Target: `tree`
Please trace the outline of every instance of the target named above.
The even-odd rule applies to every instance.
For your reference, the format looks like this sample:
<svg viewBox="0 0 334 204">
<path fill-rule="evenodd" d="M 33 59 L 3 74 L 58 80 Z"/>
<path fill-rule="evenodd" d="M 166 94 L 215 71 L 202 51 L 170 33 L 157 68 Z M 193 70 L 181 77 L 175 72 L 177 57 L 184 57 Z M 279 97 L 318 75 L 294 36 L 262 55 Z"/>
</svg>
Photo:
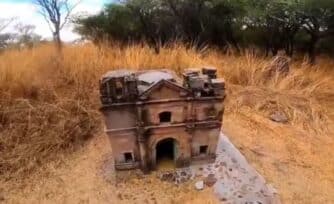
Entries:
<svg viewBox="0 0 334 204">
<path fill-rule="evenodd" d="M 317 45 L 321 39 L 330 36 L 328 35 L 333 35 L 334 31 L 333 23 L 334 17 L 334 2 L 331 0 L 306 0 L 300 4 L 299 13 L 303 21 L 302 27 L 307 33 L 310 37 L 308 50 L 309 60 L 311 64 L 314 64 L 316 59 L 316 51 Z"/>
<path fill-rule="evenodd" d="M 129 42 L 127 41 L 137 42 L 142 36 L 142 29 L 139 20 L 133 13 L 130 8 L 120 4 L 112 4 L 107 6 L 103 11 L 96 15 L 90 16 L 78 16 L 74 20 L 75 25 L 76 23 L 75 31 L 81 34 L 83 37 L 93 41 L 93 42 L 98 44 L 102 43 L 106 43 L 108 41 Z"/>
<path fill-rule="evenodd" d="M 154 49 L 156 53 L 160 53 L 160 44 L 161 44 L 160 40 L 161 34 L 160 30 L 162 23 L 161 15 L 164 11 L 162 7 L 161 6 L 161 1 L 159 0 L 126 0 L 125 3 L 126 7 L 130 9 L 135 17 L 135 18 L 139 19 L 139 25 L 142 29 L 141 30 L 142 35 L 145 39 Z"/>
<path fill-rule="evenodd" d="M 264 48 L 267 55 L 271 52 L 274 56 L 281 50 L 285 50 L 287 55 L 292 56 L 295 50 L 306 52 L 310 57 L 310 62 L 314 62 L 316 53 L 318 54 L 317 45 L 327 49 L 326 53 L 334 52 L 334 48 L 330 46 L 330 36 L 334 37 L 334 0 L 195 0 L 119 0 L 119 2 L 106 5 L 103 11 L 96 15 L 79 18 L 76 22 L 76 30 L 87 38 L 92 39 L 96 42 L 107 39 L 123 43 L 146 42 L 158 53 L 160 46 L 175 40 L 200 47 L 204 45 L 211 45 L 223 48 L 231 45 L 238 50 L 252 46 Z"/>
<path fill-rule="evenodd" d="M 107 5 L 103 11 L 98 15 L 80 18 L 75 22 L 77 23 L 76 30 L 81 34 L 89 38 L 98 38 L 118 40 L 125 42 L 133 41 L 137 42 L 143 40 L 153 47 L 158 54 L 160 45 L 176 40 L 191 43 L 200 46 L 204 44 L 211 43 L 221 46 L 225 46 L 229 43 L 238 48 L 238 43 L 234 33 L 235 26 L 241 13 L 242 0 L 236 0 L 232 2 L 223 0 L 197 0 L 199 1 L 187 0 L 178 1 L 172 0 L 125 0 L 120 3 Z"/>
<path fill-rule="evenodd" d="M 16 18 L 0 18 L 0 33 L 4 31 L 15 19 Z"/>
<path fill-rule="evenodd" d="M 15 25 L 15 29 L 17 34 L 16 40 L 19 47 L 27 47 L 31 48 L 32 47 L 41 40 L 41 36 L 37 35 L 34 31 L 35 31 L 35 27 L 36 26 L 27 24 L 19 23 Z"/>
<path fill-rule="evenodd" d="M 15 18 L 11 18 L 7 19 L 2 18 L 1 20 L 0 18 L 0 50 L 2 50 L 8 47 L 8 45 L 13 39 L 14 35 L 10 33 L 6 33 L 2 32 L 15 20 Z"/>
<path fill-rule="evenodd" d="M 68 22 L 71 14 L 74 8 L 81 2 L 80 0 L 76 1 L 77 2 L 73 4 L 68 0 L 33 0 L 33 1 L 37 6 L 39 8 L 39 12 L 44 18 L 48 24 L 53 36 L 53 38 L 59 50 L 60 49 L 61 49 L 62 44 L 60 32 L 63 28 Z"/>
<path fill-rule="evenodd" d="M 292 56 L 294 49 L 295 37 L 301 26 L 301 21 L 296 9 L 298 6 L 298 0 L 290 1 L 292 0 L 254 0 L 249 6 L 251 8 L 247 8 L 248 12 L 245 23 L 251 28 L 258 30 L 262 34 L 262 38 L 265 43 L 265 51 L 267 56 L 271 51 L 273 55 L 276 55 L 280 49 L 284 49 L 287 55 Z"/>
<path fill-rule="evenodd" d="M 41 41 L 41 36 L 37 35 L 34 31 L 35 30 L 35 26 L 31 25 L 27 25 L 22 23 L 17 23 L 13 28 L 11 33 L 1 33 L 0 36 L 0 50 L 2 50 L 10 48 L 17 48 L 28 47 L 30 48 L 36 44 Z"/>
<path fill-rule="evenodd" d="M 5 34 L 0 34 L 0 51 L 4 50 L 4 49 L 8 48 L 8 47 L 13 40 L 14 39 L 14 35 L 9 33 L 3 33 Z"/>
</svg>

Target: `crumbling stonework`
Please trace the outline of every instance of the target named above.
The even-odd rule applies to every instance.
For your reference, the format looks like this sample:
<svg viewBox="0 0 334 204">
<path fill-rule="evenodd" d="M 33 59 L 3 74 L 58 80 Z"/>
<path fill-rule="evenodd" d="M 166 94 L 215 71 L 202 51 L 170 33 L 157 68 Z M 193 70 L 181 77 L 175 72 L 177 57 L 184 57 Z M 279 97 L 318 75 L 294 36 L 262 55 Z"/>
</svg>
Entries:
<svg viewBox="0 0 334 204">
<path fill-rule="evenodd" d="M 188 69 L 183 74 L 183 80 L 179 79 L 174 73 L 168 70 L 155 70 L 135 72 L 120 70 L 108 72 L 100 81 L 100 89 L 102 106 L 101 111 L 105 117 L 106 131 L 111 143 L 115 164 L 115 168 L 119 170 L 126 169 L 140 168 L 145 172 L 156 169 L 161 154 L 168 153 L 172 158 L 176 167 L 188 166 L 191 162 L 202 161 L 214 161 L 217 143 L 220 131 L 224 109 L 223 102 L 225 95 L 225 82 L 221 79 L 217 79 L 215 68 L 204 68 L 200 71 L 195 69 Z"/>
</svg>

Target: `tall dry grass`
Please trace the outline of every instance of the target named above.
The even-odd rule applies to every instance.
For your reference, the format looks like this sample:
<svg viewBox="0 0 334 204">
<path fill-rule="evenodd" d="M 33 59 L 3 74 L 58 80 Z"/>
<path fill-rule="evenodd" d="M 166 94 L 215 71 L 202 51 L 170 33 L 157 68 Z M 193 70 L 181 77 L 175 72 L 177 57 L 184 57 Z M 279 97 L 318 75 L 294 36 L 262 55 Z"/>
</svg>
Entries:
<svg viewBox="0 0 334 204">
<path fill-rule="evenodd" d="M 73 151 L 84 141 L 101 130 L 99 112 L 98 81 L 101 75 L 109 70 L 122 68 L 139 69 L 147 69 L 168 68 L 180 73 L 186 68 L 208 65 L 217 67 L 220 75 L 225 78 L 228 90 L 228 96 L 226 104 L 227 117 L 231 114 L 240 114 L 248 117 L 254 113 L 265 118 L 273 111 L 281 111 L 287 114 L 289 118 L 289 124 L 301 130 L 319 134 L 327 131 L 330 119 L 333 115 L 334 85 L 334 61 L 322 57 L 316 66 L 311 67 L 302 61 L 293 62 L 291 71 L 286 77 L 276 76 L 269 79 L 266 75 L 266 70 L 269 60 L 256 56 L 249 51 L 241 55 L 225 54 L 213 49 L 204 49 L 200 51 L 193 49 L 188 49 L 178 44 L 162 48 L 158 55 L 146 45 L 136 45 L 125 47 L 96 47 L 90 44 L 85 45 L 65 46 L 62 55 L 58 55 L 52 46 L 41 46 L 30 50 L 12 51 L 3 52 L 0 57 L 0 178 L 7 180 L 15 179 L 28 175 L 46 162 L 57 158 L 64 153 Z"/>
</svg>

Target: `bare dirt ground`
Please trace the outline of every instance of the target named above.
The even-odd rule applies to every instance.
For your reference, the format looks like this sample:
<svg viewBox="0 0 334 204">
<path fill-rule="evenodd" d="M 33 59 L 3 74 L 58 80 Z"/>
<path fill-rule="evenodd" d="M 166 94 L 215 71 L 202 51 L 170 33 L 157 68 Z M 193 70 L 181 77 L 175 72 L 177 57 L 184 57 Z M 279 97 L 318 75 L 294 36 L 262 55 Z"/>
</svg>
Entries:
<svg viewBox="0 0 334 204">
<path fill-rule="evenodd" d="M 258 116 L 252 115 L 252 120 L 249 120 L 249 116 L 245 115 L 242 117 L 227 117 L 224 125 L 226 134 L 229 135 L 230 139 L 246 157 L 249 162 L 256 168 L 258 172 L 264 176 L 268 183 L 272 183 L 279 192 L 282 203 L 334 203 L 334 153 L 333 149 L 334 145 L 333 131 L 328 135 L 313 135 L 297 130 L 290 126 L 275 123 Z M 260 122 L 262 129 L 254 128 L 259 126 Z"/>
<path fill-rule="evenodd" d="M 46 168 L 47 174 L 42 173 L 28 179 L 32 182 L 19 191 L 11 192 L 4 192 L 4 203 L 204 203 L 218 203 L 213 194 L 212 189 L 208 188 L 198 193 L 194 188 L 193 183 L 188 183 L 178 187 L 174 184 L 160 181 L 153 172 L 152 175 L 143 177 L 141 174 L 123 172 L 116 178 L 110 163 L 110 150 L 109 142 L 103 134 L 95 137 L 88 145 L 68 158 L 64 159 L 61 164 L 52 163 Z"/>
<path fill-rule="evenodd" d="M 212 188 L 207 188 L 202 191 L 195 191 L 193 182 L 189 182 L 180 186 L 157 179 L 155 173 L 144 177 L 140 174 L 128 173 L 123 173 L 116 178 L 112 168 L 109 164 L 111 150 L 107 138 L 103 135 L 95 136 L 89 144 L 60 163 L 52 163 L 46 167 L 45 172 L 28 179 L 32 182 L 16 192 L 3 192 L 4 203 L 215 203 L 219 202 L 214 195 Z M 327 136 L 313 136 L 294 129 L 288 125 L 278 124 L 260 116 L 254 116 L 250 121 L 247 115 L 243 116 L 230 114 L 224 120 L 224 131 L 249 161 L 265 178 L 270 183 L 278 190 L 282 203 L 332 203 L 334 199 L 334 153 L 332 149 L 334 145 L 333 137 Z M 264 129 L 252 128 L 261 124 Z"/>
</svg>

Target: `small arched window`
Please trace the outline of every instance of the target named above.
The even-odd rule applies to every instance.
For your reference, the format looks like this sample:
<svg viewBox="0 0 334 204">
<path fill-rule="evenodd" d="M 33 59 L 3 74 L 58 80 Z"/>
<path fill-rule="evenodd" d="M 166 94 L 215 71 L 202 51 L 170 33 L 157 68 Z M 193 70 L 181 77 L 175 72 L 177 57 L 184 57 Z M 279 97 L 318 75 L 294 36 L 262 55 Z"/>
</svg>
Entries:
<svg viewBox="0 0 334 204">
<path fill-rule="evenodd" d="M 171 122 L 171 112 L 165 111 L 166 112 L 161 112 L 159 115 L 160 123 Z"/>
</svg>

